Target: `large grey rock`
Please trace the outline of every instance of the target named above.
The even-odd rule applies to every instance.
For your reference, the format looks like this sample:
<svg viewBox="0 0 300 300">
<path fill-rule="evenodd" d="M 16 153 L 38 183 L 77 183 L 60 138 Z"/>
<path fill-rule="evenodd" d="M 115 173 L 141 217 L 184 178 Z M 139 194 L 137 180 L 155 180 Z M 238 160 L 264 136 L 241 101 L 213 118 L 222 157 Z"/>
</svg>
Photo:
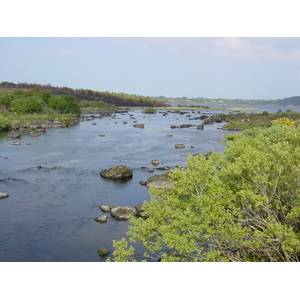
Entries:
<svg viewBox="0 0 300 300">
<path fill-rule="evenodd" d="M 113 168 L 102 170 L 104 171 L 100 172 L 101 177 L 112 179 L 128 179 L 132 178 L 133 174 L 131 170 L 127 167 L 123 165 L 119 165 L 119 166 Z"/>
<path fill-rule="evenodd" d="M 122 206 L 119 206 L 112 208 L 110 212 L 112 216 L 118 220 L 127 220 L 131 217 L 136 215 L 137 213 L 137 211 L 135 207 Z"/>
<path fill-rule="evenodd" d="M 169 172 L 164 174 L 158 175 L 154 175 L 149 178 L 148 179 L 147 183 L 147 187 L 153 186 L 153 187 L 158 189 L 169 188 L 173 186 L 173 183 L 171 178 L 170 175 L 171 172 Z"/>
</svg>

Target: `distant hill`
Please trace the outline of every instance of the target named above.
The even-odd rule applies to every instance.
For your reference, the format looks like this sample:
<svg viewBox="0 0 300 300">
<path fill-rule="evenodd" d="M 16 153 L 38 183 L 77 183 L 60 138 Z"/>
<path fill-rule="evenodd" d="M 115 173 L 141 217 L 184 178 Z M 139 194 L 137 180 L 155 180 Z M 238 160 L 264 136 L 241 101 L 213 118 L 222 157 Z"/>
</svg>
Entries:
<svg viewBox="0 0 300 300">
<path fill-rule="evenodd" d="M 123 93 L 111 93 L 106 91 L 104 92 L 95 91 L 87 89 L 74 89 L 66 87 L 54 87 L 49 84 L 47 85 L 22 83 L 4 82 L 0 82 L 0 88 L 7 90 L 14 90 L 21 89 L 23 90 L 36 89 L 49 91 L 51 94 L 55 94 L 59 95 L 63 94 L 68 95 L 73 95 L 77 100 L 78 103 L 82 100 L 95 101 L 102 101 L 110 105 L 114 106 L 137 107 L 154 107 L 169 106 L 163 102 L 155 100 L 148 97 Z"/>
<path fill-rule="evenodd" d="M 295 96 L 291 97 L 285 98 L 281 100 L 278 100 L 279 105 L 283 105 L 300 106 L 300 96 Z"/>
</svg>

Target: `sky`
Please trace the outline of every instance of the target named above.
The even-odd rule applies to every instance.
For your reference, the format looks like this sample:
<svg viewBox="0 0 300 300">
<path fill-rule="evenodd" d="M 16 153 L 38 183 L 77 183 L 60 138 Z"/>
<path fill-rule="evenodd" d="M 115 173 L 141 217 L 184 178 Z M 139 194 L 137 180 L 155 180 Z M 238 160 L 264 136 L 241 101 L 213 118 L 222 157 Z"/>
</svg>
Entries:
<svg viewBox="0 0 300 300">
<path fill-rule="evenodd" d="M 268 22 L 262 9 L 264 2 L 258 1 L 259 10 L 252 7 L 256 0 L 251 1 L 251 6 L 247 6 L 245 2 L 231 0 L 224 2 L 210 1 L 209 7 L 200 6 L 193 10 L 188 4 L 194 1 L 187 0 L 185 8 L 177 1 L 172 1 L 172 6 L 162 6 L 166 1 L 152 1 L 153 5 L 146 7 L 150 14 L 124 11 L 134 1 L 118 2 L 120 10 L 115 9 L 116 0 L 110 1 L 110 6 L 95 11 L 89 8 L 88 16 L 84 14 L 84 7 L 76 3 L 68 13 L 69 20 L 65 18 L 64 10 L 58 10 L 54 0 L 47 10 L 24 14 L 21 10 L 29 5 L 19 2 L 20 11 L 13 10 L 15 3 L 7 4 L 7 11 L 13 11 L 15 21 L 21 19 L 21 25 L 15 26 L 10 17 L 5 14 L 0 21 L 0 81 L 36 83 L 61 87 L 65 86 L 75 89 L 86 89 L 151 96 L 180 97 L 197 98 L 264 99 L 279 99 L 300 95 L 300 39 L 292 29 L 297 26 L 288 26 L 287 32 L 282 30 L 284 24 L 292 25 L 297 24 L 298 16 L 291 6 L 287 5 L 289 16 L 284 19 L 285 9 L 273 1 L 271 12 L 268 4 L 265 8 L 268 13 Z M 242 9 L 245 14 L 238 14 L 233 10 L 222 13 L 233 1 L 236 9 Z M 209 11 L 213 11 L 213 17 L 207 17 Z M 162 10 L 155 9 L 158 2 Z M 75 18 L 77 12 L 81 18 Z M 215 9 L 216 3 L 220 9 Z"/>
</svg>

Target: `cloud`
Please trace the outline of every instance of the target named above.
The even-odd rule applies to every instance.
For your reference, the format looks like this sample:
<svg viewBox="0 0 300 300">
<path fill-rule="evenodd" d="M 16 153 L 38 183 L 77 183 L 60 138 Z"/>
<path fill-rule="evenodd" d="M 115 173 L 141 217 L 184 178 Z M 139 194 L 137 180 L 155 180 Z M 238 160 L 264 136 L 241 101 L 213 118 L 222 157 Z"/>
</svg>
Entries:
<svg viewBox="0 0 300 300">
<path fill-rule="evenodd" d="M 228 38 L 216 38 L 211 41 L 212 47 L 213 45 L 212 52 L 217 57 L 236 60 L 251 61 L 259 61 L 292 62 L 300 63 L 300 38 L 244 38 L 230 37 Z"/>
</svg>

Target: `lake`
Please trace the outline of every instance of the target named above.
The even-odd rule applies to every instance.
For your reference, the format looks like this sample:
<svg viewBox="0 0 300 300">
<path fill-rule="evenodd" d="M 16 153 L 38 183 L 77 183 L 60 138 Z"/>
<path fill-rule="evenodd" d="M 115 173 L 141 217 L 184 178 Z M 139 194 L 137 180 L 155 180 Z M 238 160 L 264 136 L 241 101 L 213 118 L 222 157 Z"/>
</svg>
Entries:
<svg viewBox="0 0 300 300">
<path fill-rule="evenodd" d="M 145 114 L 139 109 L 116 114 L 112 117 L 104 117 L 82 122 L 69 128 L 53 129 L 46 129 L 46 133 L 38 137 L 31 137 L 30 131 L 22 133 L 19 146 L 10 145 L 11 141 L 6 139 L 7 133 L 0 133 L 0 192 L 9 194 L 8 198 L 0 199 L 0 262 L 37 261 L 62 262 L 98 262 L 106 259 L 98 256 L 97 251 L 100 247 L 106 247 L 112 252 L 112 240 L 118 240 L 126 236 L 129 221 L 119 221 L 107 214 L 107 223 L 101 224 L 92 220 L 105 214 L 99 210 L 99 205 L 124 206 L 135 206 L 151 199 L 146 188 L 138 183 L 142 180 L 147 180 L 150 176 L 167 172 L 156 170 L 152 174 L 146 170 L 153 167 L 150 160 L 157 159 L 160 163 L 158 167 L 168 166 L 172 169 L 177 165 L 185 166 L 188 154 L 205 154 L 213 149 L 217 152 L 221 152 L 226 148 L 221 140 L 228 131 L 217 129 L 224 124 L 217 123 L 204 126 L 204 130 L 198 130 L 194 127 L 175 129 L 171 129 L 170 125 L 192 124 L 197 125 L 202 124 L 203 120 L 188 120 L 197 116 L 223 112 L 210 110 L 192 111 L 182 114 L 171 112 L 163 116 L 164 111 L 159 111 L 155 114 Z M 125 182 L 111 180 L 100 177 L 100 171 L 120 165 L 125 165 L 133 171 L 133 178 Z M 262 111 L 276 112 L 279 107 L 258 107 Z M 182 149 L 175 149 L 176 142 L 187 146 Z M 143 251 L 142 247 L 137 247 L 137 256 L 142 255 Z M 145 128 L 134 128 L 133 124 L 144 124 Z M 299 112 L 299 107 L 291 109 Z"/>
</svg>

